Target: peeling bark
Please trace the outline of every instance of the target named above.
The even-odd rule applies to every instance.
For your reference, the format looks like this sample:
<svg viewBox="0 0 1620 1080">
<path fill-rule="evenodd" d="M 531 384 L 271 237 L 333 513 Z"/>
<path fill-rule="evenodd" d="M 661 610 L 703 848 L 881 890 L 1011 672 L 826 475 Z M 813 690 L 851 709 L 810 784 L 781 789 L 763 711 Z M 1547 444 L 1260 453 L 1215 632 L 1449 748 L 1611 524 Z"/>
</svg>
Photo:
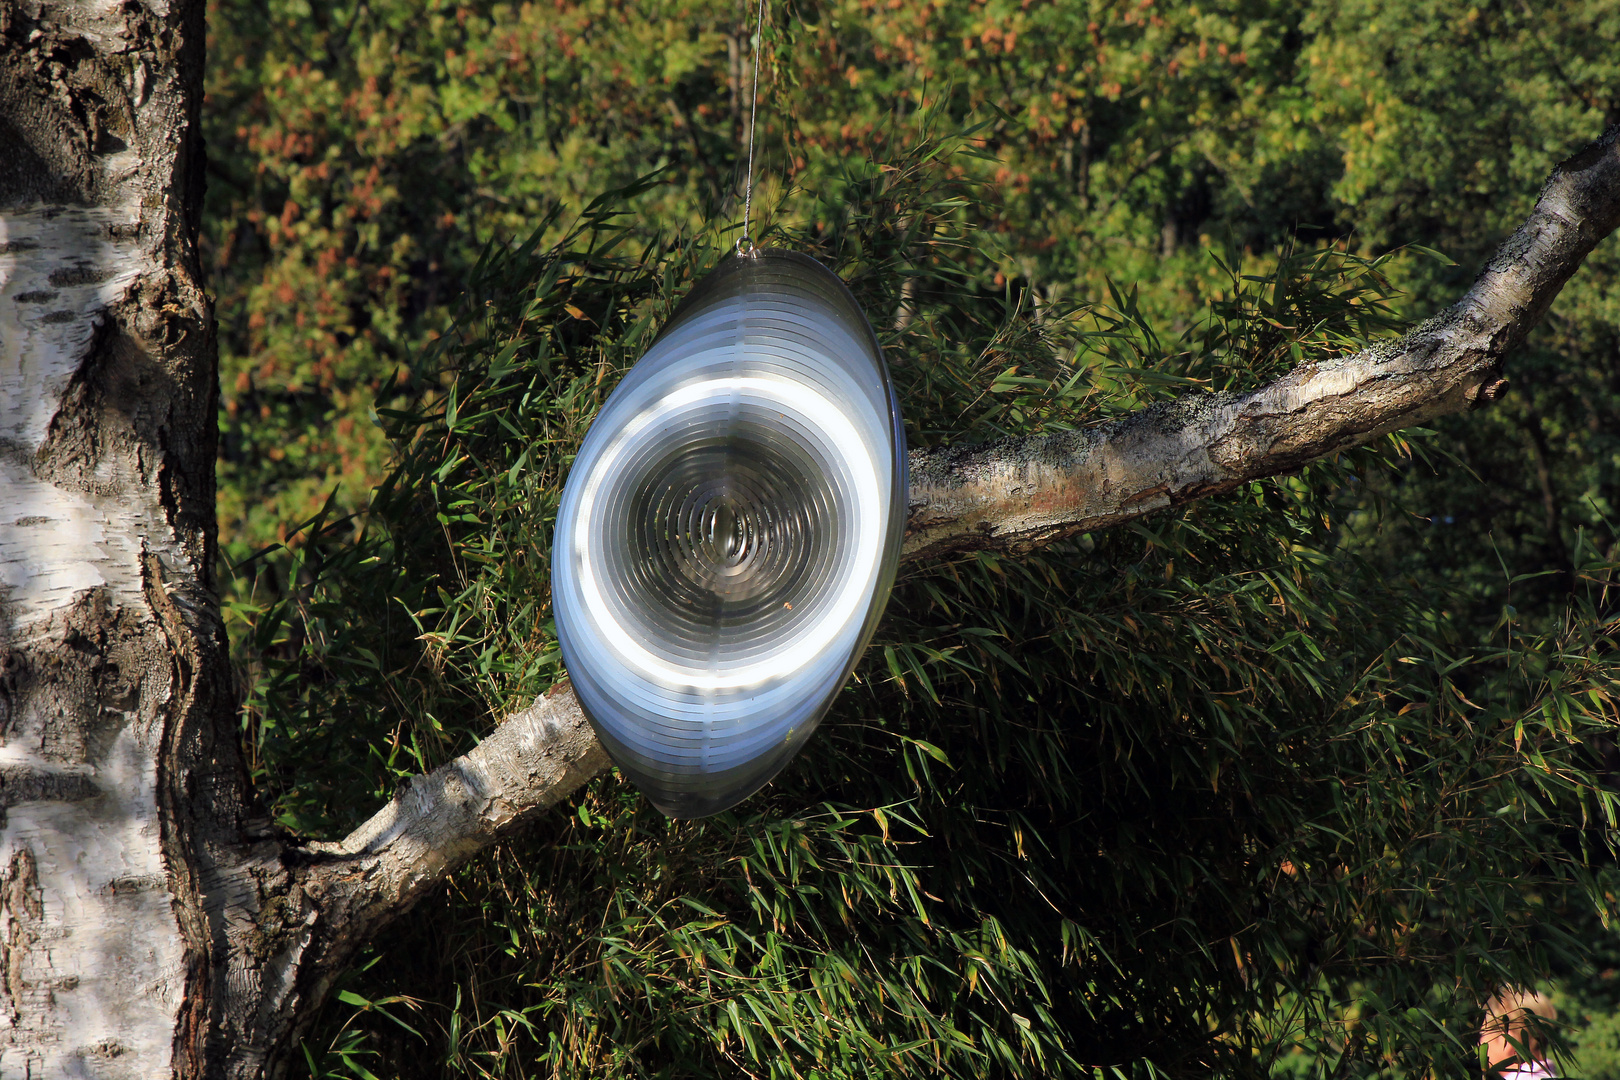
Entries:
<svg viewBox="0 0 1620 1080">
<path fill-rule="evenodd" d="M 0 1076 L 145 1077 L 202 1072 L 201 1042 L 176 1037 L 189 1002 L 206 1000 L 210 951 L 194 848 L 215 835 L 235 840 L 245 790 L 236 762 L 224 639 L 212 590 L 215 409 L 213 323 L 193 252 L 202 172 L 197 126 L 203 43 L 202 4 L 0 2 L 0 811 Z M 225 742 L 197 738 L 219 726 Z"/>
</svg>

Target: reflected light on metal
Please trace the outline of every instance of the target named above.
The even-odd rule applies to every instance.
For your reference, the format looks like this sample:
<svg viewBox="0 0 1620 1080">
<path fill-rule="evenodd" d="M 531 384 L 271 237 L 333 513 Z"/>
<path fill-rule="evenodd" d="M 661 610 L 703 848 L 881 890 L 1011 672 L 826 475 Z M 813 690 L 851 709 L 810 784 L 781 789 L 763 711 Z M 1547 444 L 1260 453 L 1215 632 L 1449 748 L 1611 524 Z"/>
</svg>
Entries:
<svg viewBox="0 0 1620 1080">
<path fill-rule="evenodd" d="M 693 289 L 648 351 L 615 389 L 584 439 L 565 487 L 554 538 L 553 603 L 564 662 L 587 717 L 616 763 L 661 811 L 676 818 L 702 817 L 732 807 L 765 785 L 801 748 L 845 682 L 877 625 L 898 565 L 905 515 L 906 447 L 898 404 L 877 340 L 851 294 L 832 272 L 804 254 L 758 249 L 729 257 Z"/>
</svg>

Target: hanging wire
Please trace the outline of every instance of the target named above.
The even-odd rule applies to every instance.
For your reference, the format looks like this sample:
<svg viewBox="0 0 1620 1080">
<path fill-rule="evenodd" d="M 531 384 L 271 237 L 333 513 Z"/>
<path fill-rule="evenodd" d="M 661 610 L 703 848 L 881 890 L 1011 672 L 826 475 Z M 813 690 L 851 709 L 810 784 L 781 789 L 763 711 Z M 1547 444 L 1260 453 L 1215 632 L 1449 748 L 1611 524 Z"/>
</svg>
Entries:
<svg viewBox="0 0 1620 1080">
<path fill-rule="evenodd" d="M 747 171 L 745 186 L 745 210 L 742 234 L 738 243 L 738 253 L 747 254 L 753 251 L 754 247 L 750 233 L 751 223 L 751 200 L 754 172 L 755 138 L 755 125 L 757 114 L 759 65 L 759 54 L 763 41 L 762 31 L 765 0 L 759 0 L 753 48 L 753 69 L 748 140 Z"/>
</svg>

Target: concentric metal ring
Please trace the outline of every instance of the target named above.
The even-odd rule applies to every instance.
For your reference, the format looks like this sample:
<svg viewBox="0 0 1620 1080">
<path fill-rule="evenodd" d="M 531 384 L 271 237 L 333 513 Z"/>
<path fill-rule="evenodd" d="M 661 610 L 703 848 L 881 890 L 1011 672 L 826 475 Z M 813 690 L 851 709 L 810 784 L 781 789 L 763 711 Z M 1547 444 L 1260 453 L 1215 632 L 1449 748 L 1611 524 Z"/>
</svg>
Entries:
<svg viewBox="0 0 1620 1080">
<path fill-rule="evenodd" d="M 763 786 L 789 761 L 822 718 L 874 631 L 895 575 L 904 525 L 905 441 L 897 402 L 875 335 L 843 283 L 817 261 L 796 253 L 756 250 L 728 258 L 692 290 L 653 345 L 613 392 L 582 444 L 564 491 L 555 536 L 552 595 L 564 660 L 585 713 L 617 764 L 663 812 L 694 818 L 727 809 Z"/>
</svg>

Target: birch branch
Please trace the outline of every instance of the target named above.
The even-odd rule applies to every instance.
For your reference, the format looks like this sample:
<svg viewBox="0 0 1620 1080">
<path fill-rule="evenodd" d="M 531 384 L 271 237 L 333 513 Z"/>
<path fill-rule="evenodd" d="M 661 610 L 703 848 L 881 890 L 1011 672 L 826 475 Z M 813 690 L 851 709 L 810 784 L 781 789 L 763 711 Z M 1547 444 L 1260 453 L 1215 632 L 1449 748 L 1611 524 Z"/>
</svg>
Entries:
<svg viewBox="0 0 1620 1080">
<path fill-rule="evenodd" d="M 327 924 L 331 942 L 323 951 L 340 968 L 349 949 L 365 942 L 377 928 L 408 908 L 449 873 L 607 769 L 611 762 L 586 720 L 571 686 L 565 680 L 500 726 L 466 754 L 426 775 L 409 779 L 380 811 L 340 842 L 307 844 L 304 851 L 313 864 L 304 890 L 315 897 Z"/>
<path fill-rule="evenodd" d="M 1224 492 L 1255 479 L 1278 475 L 1394 431 L 1489 402 L 1502 393 L 1501 360 L 1537 323 L 1589 252 L 1620 224 L 1620 128 L 1616 128 L 1555 169 L 1528 220 L 1504 243 L 1459 303 L 1401 337 L 1325 363 L 1306 364 L 1258 390 L 1242 395 L 1215 393 L 1195 395 L 1084 431 L 913 453 L 906 556 L 911 557 L 954 550 L 990 548 L 1014 552 Z"/>
<path fill-rule="evenodd" d="M 1085 431 L 912 453 L 906 559 L 984 548 L 1019 553 L 1058 539 L 1231 490 L 1251 480 L 1277 475 L 1396 430 L 1493 401 L 1505 387 L 1499 370 L 1505 354 L 1523 340 L 1591 250 L 1620 224 L 1620 130 L 1619 126 L 1556 168 L 1527 221 L 1504 243 L 1460 302 L 1402 337 L 1329 362 L 1306 364 L 1251 394 L 1200 394 Z M 412 783 L 342 843 L 313 847 L 333 860 L 324 872 L 329 888 L 383 919 L 407 906 L 450 871 L 609 767 L 568 683 L 562 683 L 461 758 Z"/>
</svg>

